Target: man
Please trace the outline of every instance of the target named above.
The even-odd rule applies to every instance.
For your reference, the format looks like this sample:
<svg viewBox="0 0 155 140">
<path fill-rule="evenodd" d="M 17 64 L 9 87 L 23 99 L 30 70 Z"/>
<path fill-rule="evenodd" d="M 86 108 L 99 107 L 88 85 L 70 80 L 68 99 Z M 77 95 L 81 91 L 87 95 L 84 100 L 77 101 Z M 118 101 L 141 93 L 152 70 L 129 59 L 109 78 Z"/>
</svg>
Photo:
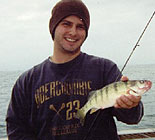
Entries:
<svg viewBox="0 0 155 140">
<path fill-rule="evenodd" d="M 102 88 L 106 85 L 115 81 L 117 77 L 121 78 L 121 74 L 115 63 L 109 60 L 89 55 L 81 52 L 81 46 L 87 37 L 90 21 L 89 13 L 87 8 L 81 0 L 63 0 L 56 4 L 52 11 L 52 16 L 49 25 L 51 35 L 54 42 L 54 48 L 53 55 L 40 64 L 34 67 L 21 75 L 14 86 L 10 103 L 7 114 L 7 132 L 10 140 L 83 140 L 87 134 L 92 122 L 96 116 L 97 112 L 91 115 L 88 113 L 86 117 L 84 127 L 80 124 L 79 120 L 74 117 L 78 109 L 82 107 L 86 102 L 90 91 Z M 130 96 L 124 96 L 120 97 L 114 107 L 103 110 L 100 110 L 100 114 L 92 128 L 86 140 L 118 140 L 117 132 L 113 116 L 118 120 L 128 124 L 135 124 L 139 122 L 143 114 L 143 106 L 140 100 L 140 97 Z M 121 80 L 127 80 L 124 76 Z"/>
</svg>

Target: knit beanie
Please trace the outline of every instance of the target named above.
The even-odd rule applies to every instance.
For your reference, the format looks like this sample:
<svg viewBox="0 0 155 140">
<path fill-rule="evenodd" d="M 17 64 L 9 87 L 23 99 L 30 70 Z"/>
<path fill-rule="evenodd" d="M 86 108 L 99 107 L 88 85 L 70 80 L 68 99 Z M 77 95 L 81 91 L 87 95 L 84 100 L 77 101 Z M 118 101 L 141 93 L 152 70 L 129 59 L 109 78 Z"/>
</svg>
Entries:
<svg viewBox="0 0 155 140">
<path fill-rule="evenodd" d="M 88 34 L 88 31 L 90 23 L 90 17 L 89 12 L 87 8 L 84 3 L 80 0 L 61 0 L 61 1 L 57 3 L 54 7 L 52 11 L 52 15 L 49 22 L 49 29 L 53 39 L 54 41 L 54 38 L 55 30 L 57 26 L 62 20 L 68 16 L 73 15 L 77 16 L 81 19 L 82 19 L 83 22 L 85 27 L 86 33 L 86 38 Z"/>
</svg>

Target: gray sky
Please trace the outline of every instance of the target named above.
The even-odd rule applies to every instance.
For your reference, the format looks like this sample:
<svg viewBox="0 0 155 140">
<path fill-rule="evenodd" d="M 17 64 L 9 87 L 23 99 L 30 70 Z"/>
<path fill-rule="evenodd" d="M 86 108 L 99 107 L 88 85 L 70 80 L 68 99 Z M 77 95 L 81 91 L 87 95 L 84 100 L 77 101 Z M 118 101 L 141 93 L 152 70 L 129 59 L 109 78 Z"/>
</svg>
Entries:
<svg viewBox="0 0 155 140">
<path fill-rule="evenodd" d="M 11 0 L 2 0 L 0 6 L 0 70 L 26 70 L 48 58 L 53 52 L 53 43 L 49 31 L 48 27 L 49 19 L 51 14 L 51 10 L 54 5 L 58 0 Z M 87 52 L 87 53 L 110 59 L 117 63 L 118 65 L 122 65 L 126 60 L 134 46 L 147 23 L 150 18 L 155 10 L 155 0 L 82 0 L 87 6 L 90 12 L 91 20 L 89 34 L 87 39 L 82 47 L 82 51 Z M 140 47 L 139 45 L 130 60 L 128 64 L 155 64 L 155 16 L 140 42 Z"/>
</svg>

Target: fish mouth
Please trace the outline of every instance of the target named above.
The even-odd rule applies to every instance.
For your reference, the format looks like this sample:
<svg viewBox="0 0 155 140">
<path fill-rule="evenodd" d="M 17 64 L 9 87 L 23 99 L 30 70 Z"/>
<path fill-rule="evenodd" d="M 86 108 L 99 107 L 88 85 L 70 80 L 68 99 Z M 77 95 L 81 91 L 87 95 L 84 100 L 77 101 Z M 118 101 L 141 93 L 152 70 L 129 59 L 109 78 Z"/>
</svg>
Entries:
<svg viewBox="0 0 155 140">
<path fill-rule="evenodd" d="M 146 83 L 147 85 L 147 87 L 149 90 L 152 86 L 152 82 L 151 81 L 147 81 Z"/>
<path fill-rule="evenodd" d="M 138 91 L 136 91 L 132 89 L 133 93 L 134 92 L 136 93 L 134 94 L 141 95 L 149 90 L 152 86 L 152 82 L 150 81 L 145 81 L 145 86 L 142 88 L 139 87 Z"/>
<path fill-rule="evenodd" d="M 146 81 L 145 86 L 146 87 L 142 88 L 143 90 L 148 91 L 152 86 L 152 82 L 150 81 Z"/>
</svg>

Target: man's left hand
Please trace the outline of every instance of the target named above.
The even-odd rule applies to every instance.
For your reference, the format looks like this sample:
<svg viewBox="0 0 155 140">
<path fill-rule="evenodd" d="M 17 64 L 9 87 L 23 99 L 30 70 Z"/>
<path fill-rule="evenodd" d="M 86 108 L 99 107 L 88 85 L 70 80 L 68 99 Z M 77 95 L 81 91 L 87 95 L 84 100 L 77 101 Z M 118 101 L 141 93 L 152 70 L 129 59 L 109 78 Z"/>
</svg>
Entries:
<svg viewBox="0 0 155 140">
<path fill-rule="evenodd" d="M 116 100 L 116 104 L 113 106 L 116 108 L 124 108 L 129 109 L 137 106 L 139 103 L 141 99 L 141 96 L 127 95 L 129 96 L 122 95 L 121 97 Z"/>
<path fill-rule="evenodd" d="M 135 96 L 130 94 L 130 90 L 126 92 L 129 92 L 127 94 L 129 95 L 127 96 L 123 95 L 117 99 L 115 104 L 114 107 L 117 108 L 124 108 L 129 109 L 137 106 L 139 103 L 141 99 L 141 96 Z M 126 76 L 122 76 L 121 80 L 124 81 L 128 81 L 128 78 Z"/>
</svg>

